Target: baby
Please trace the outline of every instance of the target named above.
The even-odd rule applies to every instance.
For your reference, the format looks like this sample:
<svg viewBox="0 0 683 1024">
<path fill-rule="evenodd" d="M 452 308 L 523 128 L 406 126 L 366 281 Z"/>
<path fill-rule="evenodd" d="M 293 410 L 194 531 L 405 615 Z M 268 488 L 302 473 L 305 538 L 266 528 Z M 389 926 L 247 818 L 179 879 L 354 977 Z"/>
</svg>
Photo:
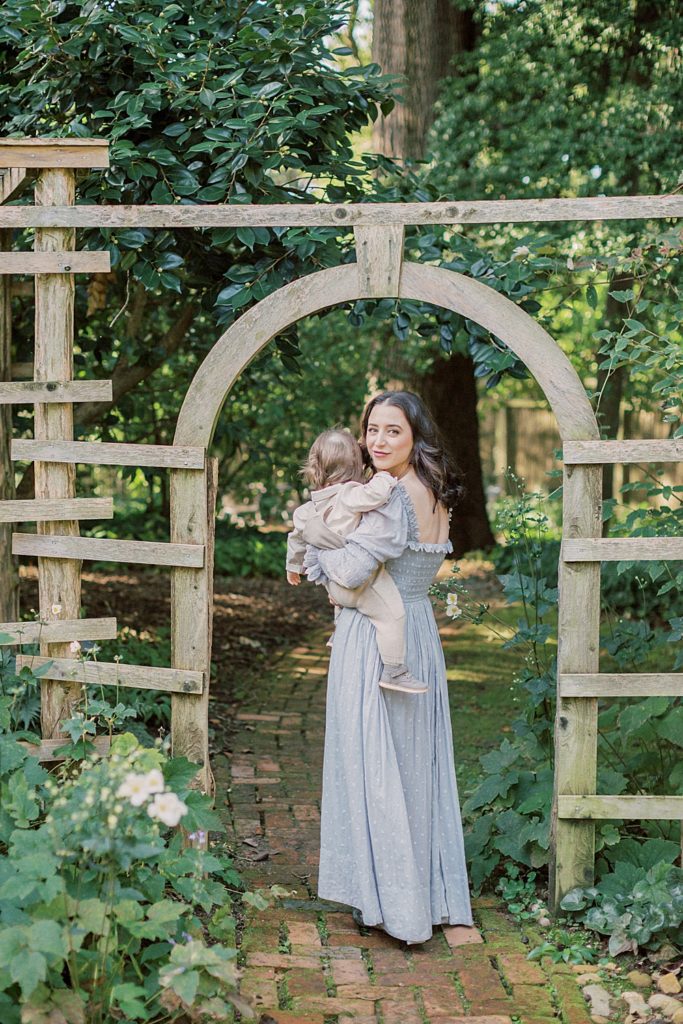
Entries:
<svg viewBox="0 0 683 1024">
<path fill-rule="evenodd" d="M 378 472 L 368 483 L 362 483 L 363 465 L 360 447 L 349 433 L 338 428 L 324 431 L 314 442 L 302 471 L 304 478 L 311 488 L 312 500 L 297 508 L 293 514 L 294 528 L 287 538 L 287 580 L 292 585 L 300 584 L 306 548 L 302 533 L 310 517 L 318 513 L 330 529 L 342 539 L 356 529 L 364 512 L 376 509 L 385 504 L 398 481 L 387 472 Z M 367 583 L 356 589 L 350 589 L 330 581 L 326 584 L 329 595 L 338 606 L 355 608 L 368 617 L 376 630 L 378 649 L 384 665 L 380 683 L 382 687 L 412 694 L 427 692 L 427 686 L 413 677 L 405 663 L 405 611 L 400 594 L 389 572 L 382 565 Z"/>
</svg>

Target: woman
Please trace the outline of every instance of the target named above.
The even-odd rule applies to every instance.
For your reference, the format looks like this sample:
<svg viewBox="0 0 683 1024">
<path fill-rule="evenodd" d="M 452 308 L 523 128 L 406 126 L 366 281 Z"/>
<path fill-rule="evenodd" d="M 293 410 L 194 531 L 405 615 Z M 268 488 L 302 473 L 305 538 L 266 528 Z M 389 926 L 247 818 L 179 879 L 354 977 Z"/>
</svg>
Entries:
<svg viewBox="0 0 683 1024">
<path fill-rule="evenodd" d="M 426 407 L 418 396 L 406 391 L 388 391 L 371 400 L 363 414 L 361 445 L 372 468 L 394 474 L 400 480 L 384 508 L 365 514 L 360 525 L 337 550 L 308 549 L 309 578 L 355 588 L 364 584 L 383 563 L 390 572 L 406 606 L 406 661 L 411 672 L 429 685 L 427 693 L 410 696 L 378 688 L 382 667 L 371 622 L 354 609 L 343 608 L 338 619 L 329 669 L 322 799 L 319 896 L 354 907 L 354 918 L 368 926 L 377 926 L 398 939 L 417 944 L 430 938 L 434 924 L 472 924 L 453 752 L 444 658 L 427 590 L 450 549 L 448 507 L 458 495 L 458 487 Z M 305 539 L 315 544 L 315 525 Z"/>
</svg>

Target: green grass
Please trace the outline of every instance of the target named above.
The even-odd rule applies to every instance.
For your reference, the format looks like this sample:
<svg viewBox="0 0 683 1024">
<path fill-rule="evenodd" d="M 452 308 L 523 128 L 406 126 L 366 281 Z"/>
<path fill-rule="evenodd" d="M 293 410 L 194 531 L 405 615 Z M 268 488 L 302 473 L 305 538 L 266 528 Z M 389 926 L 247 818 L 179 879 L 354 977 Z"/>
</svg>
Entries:
<svg viewBox="0 0 683 1024">
<path fill-rule="evenodd" d="M 507 650 L 502 649 L 503 638 L 512 633 L 522 613 L 521 607 L 501 605 L 496 601 L 493 608 L 498 623 L 492 623 L 501 635 L 495 636 L 488 624 L 476 625 L 463 619 L 452 622 L 440 615 L 441 632 L 446 660 L 450 707 L 460 796 L 463 800 L 480 782 L 484 772 L 478 760 L 484 754 L 497 747 L 507 734 L 511 733 L 511 723 L 520 713 L 527 693 L 512 682 L 516 674 L 523 667 L 526 649 L 522 646 Z M 638 671 L 643 672 L 672 671 L 676 644 L 651 651 L 644 663 L 620 669 L 613 658 L 603 649 L 600 658 L 600 671 Z M 554 639 L 546 645 L 548 659 L 556 653 Z M 555 616 L 548 616 L 546 621 L 555 625 Z"/>
<path fill-rule="evenodd" d="M 505 735 L 511 732 L 511 723 L 517 717 L 525 695 L 512 682 L 515 673 L 524 665 L 525 649 L 520 647 L 502 651 L 500 637 L 494 635 L 488 626 L 459 621 L 442 628 L 442 634 L 449 687 L 449 700 L 454 738 L 455 755 L 461 799 L 465 797 L 481 779 L 482 770 L 478 758 L 499 745 Z M 508 626 L 510 636 L 519 616 L 519 609 L 504 606 L 496 609 L 496 616 Z"/>
</svg>

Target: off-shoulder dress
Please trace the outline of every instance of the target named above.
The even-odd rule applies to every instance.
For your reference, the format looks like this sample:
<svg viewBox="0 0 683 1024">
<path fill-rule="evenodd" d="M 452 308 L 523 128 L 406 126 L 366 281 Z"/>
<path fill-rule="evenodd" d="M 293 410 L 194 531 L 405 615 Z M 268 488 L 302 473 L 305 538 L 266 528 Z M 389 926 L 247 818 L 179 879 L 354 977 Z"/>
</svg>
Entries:
<svg viewBox="0 0 683 1024">
<path fill-rule="evenodd" d="M 430 938 L 434 924 L 472 924 L 472 920 L 456 779 L 444 657 L 428 591 L 451 544 L 420 543 L 416 512 L 406 489 L 399 483 L 384 507 L 366 514 L 343 548 L 332 550 L 309 549 L 309 578 L 322 582 L 327 578 L 352 589 L 365 582 L 381 562 L 385 564 L 400 592 L 406 608 L 406 661 L 413 675 L 429 684 L 427 694 L 408 695 L 378 687 L 382 666 L 371 622 L 355 609 L 343 608 L 337 621 L 328 676 L 318 896 L 359 909 L 367 926 L 381 925 L 390 935 L 409 942 L 420 943 Z"/>
</svg>

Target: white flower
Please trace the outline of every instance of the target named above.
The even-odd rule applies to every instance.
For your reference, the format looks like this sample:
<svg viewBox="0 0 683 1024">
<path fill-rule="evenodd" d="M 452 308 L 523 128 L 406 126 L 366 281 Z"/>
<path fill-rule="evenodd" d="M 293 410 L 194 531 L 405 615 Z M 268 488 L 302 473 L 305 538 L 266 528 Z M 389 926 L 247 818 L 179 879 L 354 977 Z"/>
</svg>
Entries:
<svg viewBox="0 0 683 1024">
<path fill-rule="evenodd" d="M 133 773 L 129 773 L 119 787 L 116 793 L 116 797 L 126 797 L 133 806 L 140 806 L 152 795 L 148 785 L 146 775 Z"/>
<path fill-rule="evenodd" d="M 177 825 L 188 809 L 186 805 L 172 792 L 157 794 L 154 799 L 147 808 L 148 813 L 152 818 L 160 820 L 164 824 L 172 827 Z"/>
<path fill-rule="evenodd" d="M 530 249 L 525 245 L 521 245 L 514 248 L 511 255 L 513 259 L 517 259 L 519 260 L 524 259 L 530 255 Z"/>
<path fill-rule="evenodd" d="M 74 654 L 78 654 L 81 650 L 81 645 L 79 641 L 72 641 L 70 644 L 70 651 Z"/>
<path fill-rule="evenodd" d="M 447 596 L 446 611 L 446 615 L 453 619 L 460 617 L 462 614 L 462 610 L 458 604 L 458 595 L 455 593 L 449 593 Z"/>
<path fill-rule="evenodd" d="M 59 615 L 62 611 L 62 605 L 60 604 L 53 604 L 51 607 L 51 613 L 54 615 Z"/>
<path fill-rule="evenodd" d="M 164 780 L 162 772 L 158 769 L 152 769 L 145 776 L 148 792 L 151 794 L 162 793 L 164 789 Z"/>
<path fill-rule="evenodd" d="M 571 256 L 567 258 L 566 265 L 569 270 L 573 270 L 574 268 L 574 262 L 572 257 Z"/>
</svg>

